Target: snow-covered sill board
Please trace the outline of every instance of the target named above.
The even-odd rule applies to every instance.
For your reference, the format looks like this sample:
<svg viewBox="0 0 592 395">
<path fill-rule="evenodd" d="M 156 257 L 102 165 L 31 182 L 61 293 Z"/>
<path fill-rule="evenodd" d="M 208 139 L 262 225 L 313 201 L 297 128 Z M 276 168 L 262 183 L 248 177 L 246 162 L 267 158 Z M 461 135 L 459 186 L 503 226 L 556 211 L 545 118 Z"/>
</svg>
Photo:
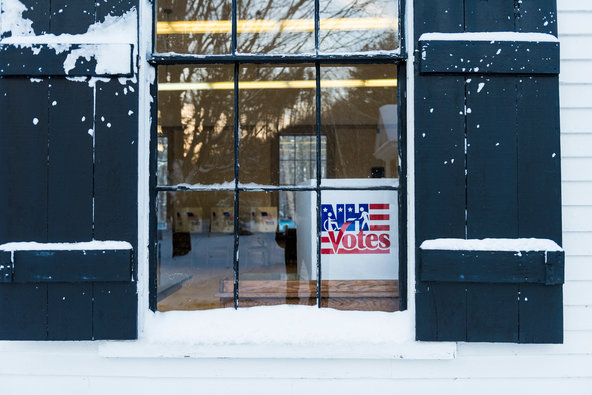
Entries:
<svg viewBox="0 0 592 395">
<path fill-rule="evenodd" d="M 283 358 L 358 359 L 450 359 L 455 357 L 456 344 L 444 342 L 430 343 L 414 341 L 413 317 L 409 311 L 391 313 L 377 312 L 351 312 L 305 306 L 292 306 L 285 305 L 238 309 L 223 309 L 204 311 L 153 313 L 147 313 L 143 332 L 138 341 L 114 342 L 100 342 L 99 355 L 106 357 L 139 358 Z"/>
<path fill-rule="evenodd" d="M 132 247 L 130 243 L 121 241 L 91 241 L 76 243 L 52 243 L 20 242 L 8 243 L 0 245 L 0 282 L 24 283 L 55 282 L 122 281 L 126 282 L 131 280 L 132 266 Z"/>
<path fill-rule="evenodd" d="M 551 285 L 564 283 L 564 252 L 554 241 L 543 239 L 487 239 L 479 240 L 449 239 L 425 240 L 420 247 L 420 281 L 503 283 L 530 283 Z"/>
<path fill-rule="evenodd" d="M 549 34 L 537 33 L 495 32 L 483 32 L 477 33 L 468 32 L 464 33 L 425 33 L 420 36 L 419 43 L 419 49 L 421 54 L 420 69 L 421 73 L 476 73 L 480 74 L 497 73 L 527 73 L 550 74 L 555 75 L 559 73 L 559 43 L 557 38 Z"/>
<path fill-rule="evenodd" d="M 133 44 L 112 43 L 104 44 L 0 44 L 0 75 L 13 75 L 44 76 L 50 75 L 85 76 L 131 76 L 133 72 L 133 57 L 134 49 Z"/>
</svg>

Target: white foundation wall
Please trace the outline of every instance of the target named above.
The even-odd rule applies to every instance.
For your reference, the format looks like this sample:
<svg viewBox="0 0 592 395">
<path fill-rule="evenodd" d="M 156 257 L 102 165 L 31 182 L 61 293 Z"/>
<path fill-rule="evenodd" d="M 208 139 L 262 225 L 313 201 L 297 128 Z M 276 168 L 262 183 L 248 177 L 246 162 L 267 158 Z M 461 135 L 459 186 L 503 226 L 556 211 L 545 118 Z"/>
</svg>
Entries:
<svg viewBox="0 0 592 395">
<path fill-rule="evenodd" d="M 100 344 L 91 342 L 0 342 L 0 395 L 41 394 L 195 394 L 369 394 L 377 392 L 411 394 L 592 394 L 592 0 L 558 0 L 561 49 L 561 73 L 560 77 L 563 221 L 563 243 L 566 253 L 566 283 L 564 289 L 564 309 L 565 343 L 561 345 L 532 345 L 469 343 L 458 343 L 455 358 L 444 360 L 420 359 L 373 360 L 369 359 L 252 359 L 146 358 L 105 357 L 99 354 Z"/>
</svg>

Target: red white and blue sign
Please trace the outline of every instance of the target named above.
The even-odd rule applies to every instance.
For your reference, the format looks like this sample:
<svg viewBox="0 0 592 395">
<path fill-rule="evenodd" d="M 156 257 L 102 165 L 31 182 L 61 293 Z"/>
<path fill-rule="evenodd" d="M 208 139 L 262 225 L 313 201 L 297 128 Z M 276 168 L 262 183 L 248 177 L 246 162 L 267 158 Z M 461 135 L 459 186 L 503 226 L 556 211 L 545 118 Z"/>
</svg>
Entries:
<svg viewBox="0 0 592 395">
<path fill-rule="evenodd" d="M 398 205 L 397 192 L 390 190 L 336 190 L 322 190 L 319 220 L 321 231 L 320 240 L 317 231 L 317 195 L 308 191 L 296 193 L 297 252 L 298 266 L 301 279 L 315 279 L 317 268 L 317 246 L 320 241 L 322 280 L 353 280 L 398 279 Z M 340 179 L 322 180 L 323 185 L 334 187 L 354 185 L 361 188 L 391 186 L 396 182 L 392 179 L 363 179 Z"/>
<path fill-rule="evenodd" d="M 341 204 L 322 204 L 321 209 L 322 232 L 321 241 L 321 254 L 389 254 L 391 250 L 391 203 L 343 203 Z"/>
</svg>

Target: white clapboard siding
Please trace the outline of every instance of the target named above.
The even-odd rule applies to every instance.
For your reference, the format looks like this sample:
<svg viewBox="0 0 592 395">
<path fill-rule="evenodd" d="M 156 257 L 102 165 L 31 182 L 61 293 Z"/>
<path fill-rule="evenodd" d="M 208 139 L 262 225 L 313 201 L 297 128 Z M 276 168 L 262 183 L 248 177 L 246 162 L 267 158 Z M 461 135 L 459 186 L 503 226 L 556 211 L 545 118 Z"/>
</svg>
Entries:
<svg viewBox="0 0 592 395">
<path fill-rule="evenodd" d="M 581 306 L 592 305 L 592 281 L 567 281 L 564 285 L 564 306 Z"/>
<path fill-rule="evenodd" d="M 591 232 L 592 236 L 592 206 L 564 206 L 562 210 L 563 230 L 567 232 L 574 231 Z"/>
<path fill-rule="evenodd" d="M 560 114 L 560 124 L 562 132 L 573 133 L 585 132 L 586 133 L 590 132 L 590 121 L 592 118 L 592 108 L 584 109 L 572 109 L 562 108 Z M 592 46 L 592 39 L 591 44 Z"/>
<path fill-rule="evenodd" d="M 589 256 L 582 256 L 566 255 L 565 272 L 565 277 L 567 281 L 573 281 L 592 280 L 592 258 Z"/>
<path fill-rule="evenodd" d="M 592 181 L 592 157 L 588 157 L 584 158 L 581 157 L 577 158 L 563 158 L 561 163 L 562 171 L 562 180 L 567 181 Z"/>
<path fill-rule="evenodd" d="M 592 145 L 592 133 L 585 133 L 581 133 L 577 134 L 573 133 L 574 134 L 565 134 L 561 135 L 561 154 L 562 158 L 586 157 L 590 156 L 590 152 Z M 592 132 L 592 124 L 590 128 Z"/>
<path fill-rule="evenodd" d="M 226 380 L 222 383 L 216 380 L 187 378 L 165 381 L 161 381 L 161 387 L 155 387 L 155 380 L 135 377 L 39 377 L 17 376 L 8 384 L 2 385 L 7 394 L 38 393 L 39 388 L 43 388 L 43 395 L 64 395 L 64 389 L 70 389 L 72 394 L 102 395 L 106 393 L 123 394 L 129 393 L 146 395 L 167 393 L 190 394 L 215 394 L 219 393 L 268 395 L 289 394 L 328 394 L 351 395 L 382 393 L 411 394 L 417 395 L 428 394 L 432 395 L 471 394 L 488 395 L 515 394 L 517 389 L 524 388 L 524 394 L 585 394 L 581 389 L 592 387 L 592 380 L 585 378 L 575 378 L 566 383 L 558 378 L 528 378 L 523 380 L 490 378 L 478 380 L 458 378 L 438 379 L 368 379 L 350 378 L 337 380 L 329 379 L 305 380 L 275 379 L 240 379 Z"/>
<path fill-rule="evenodd" d="M 592 256 L 592 233 L 588 232 L 563 232 L 563 246 L 565 253 L 570 255 L 577 256 Z"/>
<path fill-rule="evenodd" d="M 565 61 L 576 60 L 587 60 L 592 59 L 592 53 L 584 49 L 582 43 L 582 36 L 562 36 L 560 40 L 560 54 L 561 60 Z M 563 68 L 561 68 L 561 72 L 563 72 Z"/>
<path fill-rule="evenodd" d="M 534 344 L 518 344 L 506 343 L 502 344 L 488 343 L 458 343 L 457 348 L 457 357 L 461 358 L 465 356 L 508 356 L 510 357 L 532 355 L 550 355 L 573 354 L 588 354 L 592 353 L 592 338 L 589 331 L 573 331 L 569 330 L 565 332 L 563 344 L 538 345 Z"/>
<path fill-rule="evenodd" d="M 563 244 L 566 254 L 564 297 L 564 321 L 566 350 L 573 348 L 576 353 L 591 355 L 592 335 L 592 121 L 592 0 L 558 0 L 558 15 L 561 65 L 560 84 L 562 180 L 562 196 Z M 586 393 L 584 389 L 592 390 L 592 386 L 587 386 L 573 393 Z M 476 352 L 479 348 L 473 348 L 467 352 Z M 592 377 L 592 369 L 585 377 Z M 574 361 L 565 362 L 573 366 Z"/>
<path fill-rule="evenodd" d="M 559 36 L 566 35 L 581 35 L 592 34 L 592 12 L 581 12 L 558 12 L 558 30 Z M 585 46 L 583 45 L 581 50 L 585 50 Z"/>
<path fill-rule="evenodd" d="M 571 84 L 567 85 L 561 83 L 559 88 L 560 94 L 560 108 L 592 108 L 592 84 Z"/>
<path fill-rule="evenodd" d="M 576 378 L 589 377 L 592 364 L 592 354 L 586 353 L 570 355 L 545 354 L 519 355 L 514 357 L 491 355 L 464 356 L 451 360 L 409 360 L 403 359 L 381 360 L 358 360 L 344 359 L 326 360 L 304 359 L 193 359 L 189 358 L 167 359 L 144 358 L 115 360 L 88 355 L 71 355 L 66 353 L 48 354 L 3 353 L 0 357 L 4 376 L 37 375 L 42 377 L 65 376 L 92 377 L 139 377 L 152 380 L 156 378 L 174 379 L 195 378 L 207 378 L 217 381 L 226 392 L 225 381 L 237 379 L 272 379 L 283 378 L 297 380 L 308 379 L 340 379 L 367 378 L 430 379 L 469 378 L 477 380 L 484 378 Z M 206 393 L 200 388 L 188 393 Z M 2 390 L 6 389 L 6 383 L 2 380 Z"/>
<path fill-rule="evenodd" d="M 565 206 L 585 206 L 592 205 L 592 182 L 563 182 L 562 185 L 562 204 Z"/>
<path fill-rule="evenodd" d="M 592 331 L 592 305 L 585 305 L 581 306 L 566 306 L 564 313 L 564 326 L 565 330 L 572 331 Z M 592 284 L 589 281 L 588 284 Z"/>
<path fill-rule="evenodd" d="M 592 2 L 589 0 L 557 0 L 557 6 L 560 16 L 563 11 L 574 11 L 578 12 L 585 11 L 592 11 Z"/>
<path fill-rule="evenodd" d="M 591 59 L 580 59 L 562 60 L 560 64 L 560 84 L 577 83 L 581 83 L 592 84 L 592 73 L 589 71 L 592 70 L 592 50 L 587 52 Z"/>
</svg>

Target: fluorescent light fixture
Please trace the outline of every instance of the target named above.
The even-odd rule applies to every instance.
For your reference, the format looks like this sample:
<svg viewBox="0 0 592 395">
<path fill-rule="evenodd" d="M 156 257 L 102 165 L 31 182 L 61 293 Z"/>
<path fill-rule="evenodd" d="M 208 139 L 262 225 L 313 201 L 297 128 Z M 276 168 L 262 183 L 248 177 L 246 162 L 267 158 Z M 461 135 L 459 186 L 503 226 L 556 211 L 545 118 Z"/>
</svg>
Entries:
<svg viewBox="0 0 592 395">
<path fill-rule="evenodd" d="M 239 81 L 239 89 L 312 89 L 316 87 L 316 80 L 293 80 L 291 81 Z M 335 79 L 333 80 L 321 80 L 321 88 L 349 88 L 372 87 L 397 87 L 397 79 Z M 196 90 L 232 90 L 235 84 L 231 81 L 223 82 L 195 82 L 161 83 L 158 84 L 158 91 L 173 91 Z"/>
<path fill-rule="evenodd" d="M 397 30 L 397 18 L 377 17 L 361 17 L 359 18 L 329 18 L 320 20 L 320 30 L 337 31 Z M 314 19 L 294 19 L 292 20 L 237 20 L 237 33 L 243 33 L 286 32 L 314 32 Z M 232 33 L 232 24 L 230 20 L 221 20 L 219 21 L 171 21 L 173 22 L 161 21 L 157 21 L 157 34 L 163 35 L 168 34 L 181 34 Z"/>
</svg>

